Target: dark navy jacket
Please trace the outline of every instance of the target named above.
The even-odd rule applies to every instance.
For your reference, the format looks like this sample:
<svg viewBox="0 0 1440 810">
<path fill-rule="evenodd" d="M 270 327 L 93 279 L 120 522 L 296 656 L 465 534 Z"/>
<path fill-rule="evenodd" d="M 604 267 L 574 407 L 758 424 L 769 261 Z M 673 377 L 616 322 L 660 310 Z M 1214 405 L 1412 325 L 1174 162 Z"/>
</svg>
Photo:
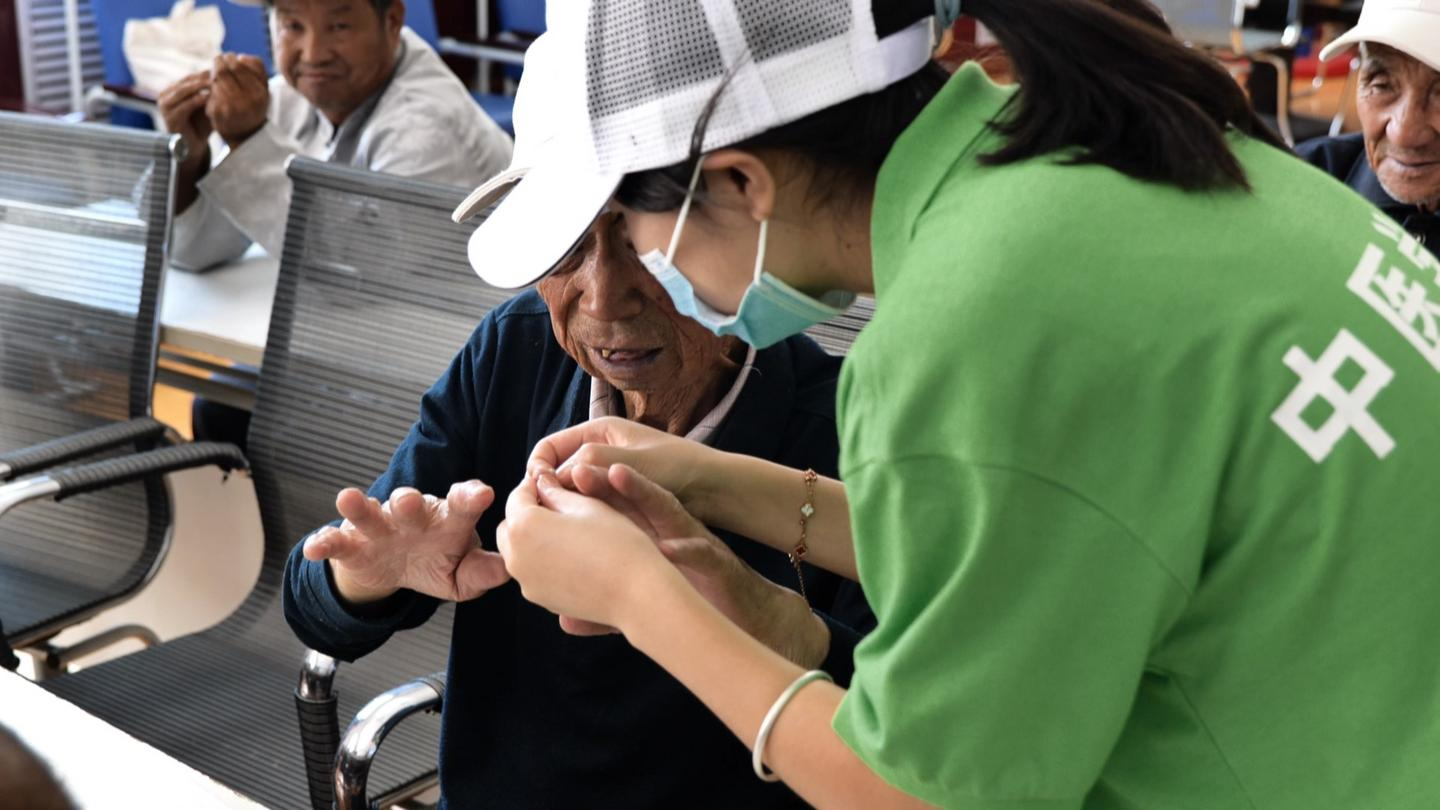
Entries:
<svg viewBox="0 0 1440 810">
<path fill-rule="evenodd" d="M 580 638 L 564 634 L 552 613 L 524 601 L 514 582 L 456 608 L 442 725 L 440 777 L 447 807 L 541 808 L 804 807 L 783 785 L 763 783 L 752 774 L 747 749 L 686 689 L 619 636 Z M 538 439 L 588 419 L 590 379 L 554 340 L 548 311 L 539 296 L 529 291 L 488 314 L 445 374 L 423 398 L 419 419 L 369 494 L 382 500 L 401 485 L 443 497 L 453 482 L 478 478 L 494 486 L 498 498 L 476 528 L 490 550 L 506 496 L 522 478 L 529 453 Z M 839 455 L 833 405 L 839 363 L 807 338 L 797 337 L 758 353 L 754 371 L 712 442 L 716 447 L 834 476 Z M 416 627 L 432 616 L 438 601 L 403 591 L 375 613 L 359 617 L 339 605 L 325 564 L 304 561 L 298 545 L 287 564 L 284 611 L 295 633 L 311 648 L 350 661 L 379 647 L 394 631 Z M 806 583 L 810 599 L 832 631 L 831 655 L 822 666 L 845 685 L 853 671 L 852 652 L 861 635 L 875 624 L 856 584 L 807 566 Z M 740 537 L 718 534 L 759 574 L 794 589 L 795 574 L 785 554 Z"/>
<path fill-rule="evenodd" d="M 1399 223 L 1433 253 L 1440 255 L 1440 213 L 1424 213 L 1416 206 L 1395 201 L 1384 189 L 1372 168 L 1365 151 L 1362 133 L 1316 139 L 1297 146 L 1296 153 L 1302 158 L 1343 182 Z"/>
</svg>

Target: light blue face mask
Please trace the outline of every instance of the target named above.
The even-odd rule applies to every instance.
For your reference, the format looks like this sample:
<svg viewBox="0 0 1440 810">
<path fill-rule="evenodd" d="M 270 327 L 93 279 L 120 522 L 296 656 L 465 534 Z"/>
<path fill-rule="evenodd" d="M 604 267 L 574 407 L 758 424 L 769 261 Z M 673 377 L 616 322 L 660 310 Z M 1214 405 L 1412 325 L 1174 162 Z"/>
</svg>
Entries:
<svg viewBox="0 0 1440 810">
<path fill-rule="evenodd" d="M 700 176 L 701 167 L 698 163 L 678 218 L 667 254 L 662 254 L 657 248 L 640 256 L 640 260 L 668 293 L 677 311 L 695 320 L 719 336 L 733 335 L 758 349 L 764 349 L 842 313 L 855 299 L 855 293 L 840 291 L 826 293 L 821 301 L 802 293 L 763 270 L 769 219 L 761 222 L 754 278 L 746 290 L 736 314 L 729 316 L 714 310 L 698 297 L 690 281 L 679 271 L 673 260 Z"/>
</svg>

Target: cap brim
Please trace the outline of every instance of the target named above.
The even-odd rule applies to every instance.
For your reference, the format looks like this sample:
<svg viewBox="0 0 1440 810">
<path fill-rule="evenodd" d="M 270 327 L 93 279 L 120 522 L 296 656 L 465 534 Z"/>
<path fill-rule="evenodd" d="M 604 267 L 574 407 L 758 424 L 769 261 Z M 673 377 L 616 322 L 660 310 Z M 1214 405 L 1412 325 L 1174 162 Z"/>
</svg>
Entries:
<svg viewBox="0 0 1440 810">
<path fill-rule="evenodd" d="M 481 279 L 492 286 L 504 289 L 517 289 L 532 283 L 550 272 L 579 242 L 612 197 L 622 178 L 619 174 L 602 175 L 555 163 L 548 163 L 520 172 L 524 179 L 513 178 L 482 195 L 489 183 L 477 190 L 467 202 L 471 216 L 509 191 L 470 238 L 468 249 L 469 261 Z M 457 219 L 468 206 L 463 204 L 455 213 Z"/>
<path fill-rule="evenodd" d="M 1323 61 L 1328 61 L 1357 45 L 1364 40 L 1363 36 L 1356 36 L 1360 33 L 1358 28 L 1353 29 L 1332 41 L 1321 50 L 1319 58 Z"/>
<path fill-rule="evenodd" d="M 1362 43 L 1369 42 L 1388 46 L 1422 62 L 1433 70 L 1440 71 L 1440 16 L 1432 13 L 1417 13 L 1412 15 L 1405 15 L 1403 20 L 1394 20 L 1383 26 L 1364 22 L 1342 35 L 1322 49 L 1320 55 L 1321 61 L 1327 61 Z M 1388 11 L 1389 15 L 1402 15 L 1401 11 Z"/>
<path fill-rule="evenodd" d="M 452 220 L 458 224 L 462 224 L 488 208 L 492 207 L 505 197 L 519 181 L 526 176 L 528 169 L 523 167 L 519 168 L 512 167 L 496 175 L 475 189 L 452 213 Z"/>
</svg>

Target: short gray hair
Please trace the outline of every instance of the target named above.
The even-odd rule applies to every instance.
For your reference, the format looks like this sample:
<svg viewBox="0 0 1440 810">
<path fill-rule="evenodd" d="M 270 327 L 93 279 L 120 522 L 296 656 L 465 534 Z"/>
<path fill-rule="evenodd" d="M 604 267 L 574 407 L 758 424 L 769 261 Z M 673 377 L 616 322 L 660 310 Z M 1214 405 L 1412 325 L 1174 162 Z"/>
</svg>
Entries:
<svg viewBox="0 0 1440 810">
<path fill-rule="evenodd" d="M 369 2 L 376 11 L 378 15 L 383 16 L 393 4 L 393 0 L 369 0 Z M 265 9 L 268 11 L 273 9 L 275 0 L 264 0 Z"/>
</svg>

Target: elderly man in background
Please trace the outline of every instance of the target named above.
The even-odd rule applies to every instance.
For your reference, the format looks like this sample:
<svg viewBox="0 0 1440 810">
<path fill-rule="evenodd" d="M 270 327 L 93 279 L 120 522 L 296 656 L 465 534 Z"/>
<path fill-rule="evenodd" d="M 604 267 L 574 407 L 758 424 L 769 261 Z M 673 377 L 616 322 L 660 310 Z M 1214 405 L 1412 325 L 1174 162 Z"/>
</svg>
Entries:
<svg viewBox="0 0 1440 810">
<path fill-rule="evenodd" d="M 404 0 L 265 0 L 278 75 L 268 80 L 262 61 L 252 56 L 221 54 L 210 71 L 190 75 L 165 90 L 157 101 L 167 128 L 185 139 L 190 154 L 177 171 L 172 263 L 183 269 L 200 270 L 240 257 L 253 241 L 278 257 L 292 190 L 283 165 L 294 154 L 433 182 L 474 187 L 507 166 L 511 152 L 510 138 L 481 111 L 460 81 L 420 37 L 404 26 Z M 211 132 L 218 133 L 228 147 L 214 163 L 208 144 Z M 259 0 L 233 0 L 256 6 Z"/>
<path fill-rule="evenodd" d="M 1440 0 L 1366 0 L 1358 25 L 1330 44 L 1320 55 L 1326 59 L 1358 44 L 1361 58 L 1357 102 L 1361 133 L 1311 141 L 1296 149 L 1300 156 L 1339 179 L 1389 215 L 1432 252 L 1440 252 L 1440 112 Z"/>
</svg>

